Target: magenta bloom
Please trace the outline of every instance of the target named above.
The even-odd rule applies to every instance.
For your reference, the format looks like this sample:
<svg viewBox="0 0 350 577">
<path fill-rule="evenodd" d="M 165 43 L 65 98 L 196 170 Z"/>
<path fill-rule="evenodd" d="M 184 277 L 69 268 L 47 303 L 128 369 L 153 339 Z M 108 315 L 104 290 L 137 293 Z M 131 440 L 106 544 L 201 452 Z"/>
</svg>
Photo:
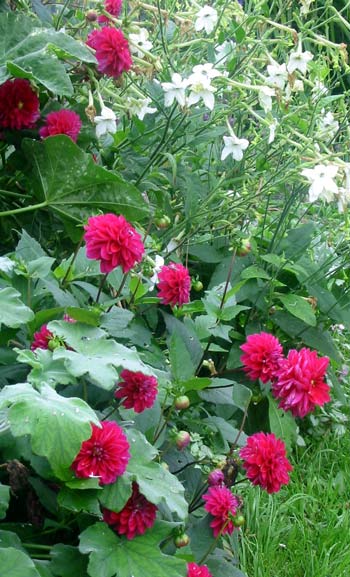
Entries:
<svg viewBox="0 0 350 577">
<path fill-rule="evenodd" d="M 159 282 L 157 286 L 158 290 L 158 296 L 161 300 L 162 304 L 170 304 L 172 307 L 176 305 L 181 306 L 189 302 L 190 298 L 191 277 L 190 277 L 188 269 L 181 264 L 172 262 L 168 265 L 163 265 L 158 275 Z"/>
<path fill-rule="evenodd" d="M 207 502 L 203 508 L 214 517 L 210 524 L 213 530 L 214 537 L 217 537 L 220 532 L 223 535 L 227 533 L 231 534 L 236 528 L 231 517 L 235 517 L 240 506 L 240 502 L 238 498 L 232 494 L 230 490 L 225 486 L 212 486 L 204 496 L 203 494 L 203 500 Z"/>
<path fill-rule="evenodd" d="M 78 136 L 81 128 L 82 123 L 78 114 L 71 110 L 61 109 L 62 110 L 50 112 L 46 117 L 45 126 L 39 129 L 39 134 L 43 139 L 55 135 L 64 134 L 70 137 L 72 141 L 76 142 Z"/>
<path fill-rule="evenodd" d="M 276 378 L 276 371 L 278 370 L 280 361 L 283 357 L 283 352 L 282 347 L 278 339 L 269 333 L 261 332 L 261 333 L 249 335 L 246 342 L 240 347 L 245 353 L 239 358 L 243 364 L 243 369 L 248 375 L 251 380 L 261 379 L 264 384 Z"/>
<path fill-rule="evenodd" d="M 95 55 L 98 62 L 98 71 L 111 77 L 118 78 L 124 71 L 128 71 L 131 67 L 132 61 L 128 42 L 121 30 L 107 26 L 99 30 L 93 30 L 88 36 L 86 44 L 95 50 Z"/>
<path fill-rule="evenodd" d="M 54 339 L 54 336 L 52 332 L 48 330 L 47 325 L 48 324 L 45 324 L 41 326 L 40 330 L 34 333 L 33 337 L 33 341 L 30 348 L 33 351 L 39 348 L 40 349 L 49 349 L 49 344 L 52 339 Z"/>
<path fill-rule="evenodd" d="M 133 408 L 135 412 L 140 413 L 146 409 L 152 407 L 158 394 L 158 383 L 156 378 L 152 376 L 146 375 L 141 372 L 135 372 L 124 369 L 120 375 L 123 381 L 118 384 L 119 389 L 114 394 L 115 398 L 123 399 L 122 405 L 128 409 Z"/>
<path fill-rule="evenodd" d="M 316 351 L 312 351 L 308 348 L 304 348 L 299 351 L 293 349 L 289 351 L 287 358 L 282 360 L 279 369 L 276 374 L 278 380 L 273 383 L 272 388 L 273 395 L 279 400 L 279 407 L 286 411 L 290 410 L 294 417 L 304 417 L 315 409 L 315 406 L 321 406 L 330 401 L 329 392 L 330 388 L 324 380 L 329 361 L 329 357 L 318 357 Z"/>
<path fill-rule="evenodd" d="M 156 518 L 157 507 L 146 499 L 139 491 L 139 487 L 137 483 L 133 481 L 133 489 L 132 494 L 122 510 L 117 513 L 104 508 L 103 515 L 104 521 L 119 535 L 125 535 L 127 539 L 132 539 L 137 535 L 142 535 L 147 529 L 152 527 Z"/>
<path fill-rule="evenodd" d="M 121 11 L 122 7 L 122 1 L 124 0 L 105 0 L 104 5 L 105 10 L 110 14 L 115 17 L 117 18 L 119 15 Z M 106 16 L 102 15 L 98 17 L 98 22 L 101 24 L 105 23 L 109 23 L 110 21 Z"/>
<path fill-rule="evenodd" d="M 197 564 L 192 562 L 193 563 L 188 563 L 187 568 L 187 577 L 212 577 L 212 575 L 209 571 L 206 565 L 197 565 Z"/>
<path fill-rule="evenodd" d="M 208 482 L 209 486 L 213 486 L 222 485 L 224 482 L 224 474 L 222 470 L 220 469 L 215 469 L 209 473 L 208 478 Z"/>
<path fill-rule="evenodd" d="M 37 95 L 32 88 L 30 82 L 25 79 L 17 78 L 12 80 L 8 80 L 4 83 L 0 85 L 0 129 L 13 129 L 17 130 L 25 128 L 32 128 L 35 123 L 38 119 L 40 115 L 39 108 L 39 100 Z"/>
<path fill-rule="evenodd" d="M 86 232 L 84 236 L 86 243 L 87 253 L 87 257 L 91 259 L 100 260 L 100 269 L 102 273 L 108 273 L 115 269 L 117 266 L 121 266 L 124 273 L 126 273 L 137 263 L 141 261 L 144 251 L 144 246 L 140 235 L 123 216 L 117 216 L 111 213 L 88 218 L 88 224 L 84 227 Z"/>
<path fill-rule="evenodd" d="M 240 450 L 240 456 L 243 461 L 243 466 L 246 471 L 247 476 L 253 485 L 259 485 L 269 493 L 278 492 L 283 484 L 288 484 L 289 480 L 289 473 L 293 468 L 288 460 L 286 456 L 286 451 L 284 442 L 276 437 L 273 433 L 268 434 L 261 432 L 248 437 L 246 446 Z"/>
<path fill-rule="evenodd" d="M 96 476 L 100 478 L 99 484 L 104 485 L 112 483 L 125 472 L 128 463 L 130 458 L 129 448 L 129 444 L 123 429 L 116 423 L 112 421 L 102 421 L 99 428 L 92 423 L 92 434 L 90 438 L 83 442 L 79 452 L 71 466 L 78 478 L 88 478 L 92 476 Z"/>
</svg>

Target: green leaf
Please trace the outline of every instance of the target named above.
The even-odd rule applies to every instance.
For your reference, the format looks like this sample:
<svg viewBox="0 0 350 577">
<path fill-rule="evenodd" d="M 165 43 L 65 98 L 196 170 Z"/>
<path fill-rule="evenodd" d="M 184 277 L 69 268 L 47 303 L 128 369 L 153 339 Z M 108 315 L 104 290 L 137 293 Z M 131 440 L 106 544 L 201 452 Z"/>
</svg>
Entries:
<svg viewBox="0 0 350 577">
<path fill-rule="evenodd" d="M 176 557 L 164 555 L 158 547 L 160 541 L 167 537 L 171 530 L 169 524 L 158 522 L 144 534 L 131 540 L 119 537 L 103 523 L 98 523 L 85 530 L 80 536 L 80 551 L 86 554 L 90 553 L 88 572 L 91 577 L 144 577 L 148 575 L 154 577 L 183 577 L 186 573 L 186 563 Z"/>
<path fill-rule="evenodd" d="M 101 320 L 101 327 L 106 329 L 111 336 L 115 337 L 119 337 L 121 333 L 128 325 L 132 321 L 134 314 L 129 310 L 117 307 L 114 307 L 111 311 L 102 315 Z"/>
<path fill-rule="evenodd" d="M 7 509 L 8 509 L 10 498 L 10 486 L 4 485 L 0 483 L 0 519 L 1 519 L 5 518 Z"/>
<path fill-rule="evenodd" d="M 202 390 L 210 386 L 210 385 L 212 381 L 213 380 L 208 377 L 193 377 L 193 378 L 183 382 L 181 384 L 185 391 L 186 392 L 198 390 Z"/>
<path fill-rule="evenodd" d="M 62 507 L 69 510 L 76 512 L 86 512 L 99 517 L 101 512 L 97 497 L 98 491 L 91 490 L 79 491 L 80 490 L 75 491 L 70 489 L 64 486 L 60 491 L 57 498 L 58 504 Z"/>
<path fill-rule="evenodd" d="M 302 320 L 307 324 L 312 326 L 316 326 L 316 317 L 313 309 L 310 303 L 306 301 L 303 297 L 289 293 L 284 295 L 280 294 L 276 295 L 282 303 L 287 310 L 294 316 Z"/>
<path fill-rule="evenodd" d="M 268 397 L 269 407 L 269 414 L 270 430 L 279 438 L 284 441 L 288 450 L 290 450 L 295 443 L 297 438 L 297 426 L 294 418 L 290 413 L 278 408 L 276 400 L 270 396 Z"/>
<path fill-rule="evenodd" d="M 57 544 L 52 548 L 50 552 L 52 559 L 50 564 L 50 568 L 55 576 L 60 577 L 87 577 L 87 559 L 79 551 L 77 547 L 61 544 Z"/>
<path fill-rule="evenodd" d="M 94 326 L 98 326 L 99 324 L 100 315 L 101 315 L 100 311 L 96 310 L 83 309 L 75 307 L 67 307 L 67 314 L 72 318 L 79 322 Z"/>
<path fill-rule="evenodd" d="M 36 569 L 34 564 L 30 557 L 20 550 L 10 547 L 4 549 L 0 549 L 0 563 L 1 571 L 5 577 L 40 577 L 40 575 Z"/>
<path fill-rule="evenodd" d="M 145 218 L 149 212 L 149 208 L 138 189 L 118 175 L 95 164 L 91 155 L 84 152 L 68 137 L 63 134 L 45 139 L 41 142 L 33 140 L 24 140 L 22 146 L 29 163 L 27 174 L 32 189 L 39 203 L 43 202 L 60 216 L 80 223 L 98 209 L 123 215 L 128 219 L 133 221 Z"/>
<path fill-rule="evenodd" d="M 269 280 L 271 278 L 269 274 L 263 269 L 262 268 L 255 265 L 253 265 L 244 269 L 241 274 L 241 278 L 246 280 L 249 279 L 256 278 L 260 278 Z"/>
<path fill-rule="evenodd" d="M 75 384 L 76 380 L 66 368 L 63 360 L 59 359 L 53 359 L 53 355 L 50 350 L 36 349 L 35 354 L 33 351 L 16 349 L 18 353 L 17 361 L 27 364 L 32 367 L 32 369 L 27 378 L 30 383 L 40 386 L 42 382 L 46 382 L 54 387 L 57 383 L 62 385 Z"/>
<path fill-rule="evenodd" d="M 29 262 L 44 256 L 47 256 L 41 245 L 24 230 L 22 230 L 19 242 L 18 242 L 15 253 L 18 258 L 28 263 Z"/>
<path fill-rule="evenodd" d="M 252 395 L 252 391 L 247 387 L 243 385 L 236 383 L 233 388 L 232 395 L 233 401 L 236 406 L 244 412 L 246 411 L 250 403 Z"/>
<path fill-rule="evenodd" d="M 0 328 L 2 323 L 7 326 L 16 328 L 34 319 L 34 314 L 32 310 L 23 303 L 20 299 L 20 293 L 11 287 L 7 287 L 0 289 Z"/>
<path fill-rule="evenodd" d="M 81 446 L 82 442 L 91 436 L 91 423 L 99 423 L 94 411 L 82 400 L 77 398 L 65 398 L 57 394 L 50 386 L 43 384 L 40 393 L 35 390 L 29 384 L 25 383 L 5 387 L 0 394 L 0 408 L 9 407 L 8 418 L 13 435 L 19 437 L 30 434 L 32 450 L 36 454 L 47 458 L 55 474 L 61 478 L 65 478 L 70 467 Z"/>
<path fill-rule="evenodd" d="M 25 551 L 22 545 L 21 541 L 16 533 L 10 531 L 4 530 L 0 530 L 0 548 L 6 548 L 10 547 L 24 552 Z"/>
<path fill-rule="evenodd" d="M 96 59 L 87 47 L 62 32 L 57 32 L 52 29 L 41 28 L 40 23 L 20 13 L 9 12 L 0 14 L 0 81 L 3 82 L 12 75 L 35 80 L 54 93 L 60 95 L 71 95 L 74 90 L 65 66 L 58 58 L 67 59 L 76 59 L 84 62 L 95 63 Z"/>
<path fill-rule="evenodd" d="M 195 372 L 196 367 L 194 365 L 191 357 L 179 333 L 173 331 L 173 333 L 168 340 L 169 355 L 171 367 L 171 371 L 174 379 L 177 381 L 186 381 L 193 377 Z"/>
<path fill-rule="evenodd" d="M 150 445 L 142 433 L 136 430 L 129 430 L 127 433 L 130 444 L 130 449 L 131 457 L 127 469 L 127 473 L 138 483 L 141 493 L 151 502 L 157 505 L 162 502 L 173 512 L 177 514 L 180 519 L 185 519 L 188 514 L 188 504 L 184 497 L 184 488 L 175 475 L 173 475 L 159 464 L 153 461 L 157 454 L 156 448 Z"/>
<path fill-rule="evenodd" d="M 99 499 L 102 505 L 110 510 L 115 512 L 119 512 L 123 508 L 125 504 L 131 496 L 132 492 L 132 481 L 128 475 L 122 475 L 112 484 L 105 486 L 99 495 Z"/>
</svg>

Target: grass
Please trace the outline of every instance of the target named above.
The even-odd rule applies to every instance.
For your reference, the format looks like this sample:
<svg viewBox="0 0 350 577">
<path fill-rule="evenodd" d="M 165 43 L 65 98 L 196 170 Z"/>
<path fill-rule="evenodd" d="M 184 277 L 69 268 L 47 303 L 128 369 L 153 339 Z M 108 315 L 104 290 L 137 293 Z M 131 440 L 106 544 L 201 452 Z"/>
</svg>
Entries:
<svg viewBox="0 0 350 577">
<path fill-rule="evenodd" d="M 246 527 L 242 536 L 241 547 L 241 569 L 250 577 L 350 577 L 350 435 L 346 434 L 340 438 L 330 434 L 306 449 L 299 448 L 293 463 L 294 468 L 290 483 L 277 494 L 269 495 L 257 488 L 250 487 L 245 494 L 245 507 Z"/>
</svg>

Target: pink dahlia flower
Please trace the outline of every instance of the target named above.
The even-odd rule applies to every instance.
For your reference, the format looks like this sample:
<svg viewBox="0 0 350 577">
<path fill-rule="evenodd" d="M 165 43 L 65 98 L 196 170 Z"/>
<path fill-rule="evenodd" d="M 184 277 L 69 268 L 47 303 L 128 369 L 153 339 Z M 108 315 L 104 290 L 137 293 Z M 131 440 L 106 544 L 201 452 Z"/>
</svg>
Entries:
<svg viewBox="0 0 350 577">
<path fill-rule="evenodd" d="M 0 85 L 0 129 L 13 129 L 17 130 L 25 128 L 32 128 L 35 123 L 38 119 L 40 115 L 39 108 L 39 100 L 37 95 L 32 88 L 30 82 L 25 79 L 17 78 L 12 80 L 8 80 L 4 83 Z"/>
<path fill-rule="evenodd" d="M 99 484 L 104 485 L 112 483 L 125 472 L 128 463 L 130 458 L 129 448 L 129 444 L 125 434 L 120 426 L 116 423 L 112 421 L 104 421 L 100 423 L 101 427 L 92 424 L 92 434 L 90 438 L 82 443 L 82 446 L 71 467 L 78 478 L 87 478 L 95 476 L 100 478 Z"/>
<path fill-rule="evenodd" d="M 330 401 L 329 392 L 330 388 L 324 380 L 329 361 L 329 357 L 318 357 L 316 351 L 312 351 L 308 348 L 304 348 L 299 351 L 293 349 L 289 351 L 287 358 L 282 360 L 279 369 L 276 374 L 277 380 L 273 383 L 272 388 L 273 395 L 279 400 L 279 407 L 286 411 L 290 410 L 294 417 L 304 417 L 315 409 L 315 406 L 321 406 Z"/>
<path fill-rule="evenodd" d="M 243 369 L 248 375 L 251 380 L 261 379 L 263 383 L 273 380 L 279 367 L 280 360 L 284 357 L 282 347 L 278 339 L 269 333 L 261 332 L 261 333 L 249 335 L 245 344 L 240 347 L 245 353 L 239 358 L 243 364 Z"/>
<path fill-rule="evenodd" d="M 246 471 L 247 476 L 253 485 L 259 485 L 269 493 L 278 492 L 283 484 L 288 484 L 289 480 L 289 472 L 293 469 L 286 456 L 286 451 L 284 442 L 276 437 L 273 433 L 268 434 L 262 432 L 251 435 L 248 439 L 246 446 L 240 450 L 240 456 L 243 461 L 243 466 Z"/>
<path fill-rule="evenodd" d="M 121 30 L 107 26 L 99 30 L 93 30 L 88 36 L 86 44 L 95 50 L 95 55 L 98 62 L 98 71 L 111 77 L 118 78 L 124 71 L 128 71 L 132 65 L 132 60 L 128 42 Z"/>
<path fill-rule="evenodd" d="M 49 344 L 52 339 L 54 339 L 54 336 L 52 332 L 48 330 L 47 325 L 48 324 L 45 324 L 41 326 L 40 330 L 34 333 L 33 337 L 33 341 L 30 348 L 33 351 L 39 348 L 40 349 L 49 349 Z"/>
<path fill-rule="evenodd" d="M 124 273 L 126 273 L 137 263 L 141 261 L 144 251 L 144 246 L 140 235 L 123 216 L 117 216 L 111 213 L 88 218 L 88 224 L 84 227 L 86 231 L 84 237 L 86 242 L 87 252 L 87 257 L 91 259 L 100 260 L 100 269 L 102 273 L 108 273 L 115 269 L 117 266 L 121 266 Z"/>
<path fill-rule="evenodd" d="M 235 517 L 240 506 L 240 502 L 238 498 L 232 494 L 230 490 L 225 486 L 211 486 L 203 498 L 206 503 L 204 509 L 214 517 L 210 524 L 213 530 L 214 537 L 217 537 L 219 533 L 224 534 L 228 533 L 231 534 L 236 528 L 231 517 Z"/>
<path fill-rule="evenodd" d="M 206 565 L 198 565 L 192 562 L 187 564 L 187 577 L 212 577 L 212 575 L 209 571 Z"/>
<path fill-rule="evenodd" d="M 104 9 L 112 16 L 117 18 L 119 15 L 121 11 L 122 7 L 122 1 L 124 0 L 105 0 L 104 5 Z M 98 17 L 98 22 L 101 24 L 105 23 L 109 23 L 110 21 L 107 16 L 102 15 Z"/>
<path fill-rule="evenodd" d="M 161 300 L 162 304 L 174 306 L 176 305 L 181 306 L 189 302 L 190 298 L 191 277 L 190 277 L 188 269 L 181 264 L 172 262 L 168 265 L 163 265 L 158 275 L 158 296 Z"/>
<path fill-rule="evenodd" d="M 152 376 L 146 375 L 141 372 L 135 372 L 124 369 L 120 375 L 123 381 L 118 384 L 119 389 L 114 394 L 115 398 L 123 399 L 122 405 L 128 409 L 133 408 L 136 413 L 142 413 L 145 409 L 153 407 L 158 391 L 158 383 L 156 378 Z"/>
<path fill-rule="evenodd" d="M 62 110 L 50 112 L 46 117 L 45 124 L 39 131 L 39 135 L 44 139 L 50 136 L 64 134 L 71 138 L 72 141 L 76 142 L 78 136 L 82 125 L 81 119 L 78 114 L 71 110 L 61 109 Z"/>
<path fill-rule="evenodd" d="M 103 510 L 103 517 L 105 522 L 119 535 L 125 535 L 127 539 L 132 539 L 138 535 L 142 535 L 147 529 L 152 527 L 156 518 L 157 507 L 146 499 L 139 491 L 138 484 L 134 482 L 131 496 L 121 511 L 116 513 L 107 509 Z"/>
</svg>

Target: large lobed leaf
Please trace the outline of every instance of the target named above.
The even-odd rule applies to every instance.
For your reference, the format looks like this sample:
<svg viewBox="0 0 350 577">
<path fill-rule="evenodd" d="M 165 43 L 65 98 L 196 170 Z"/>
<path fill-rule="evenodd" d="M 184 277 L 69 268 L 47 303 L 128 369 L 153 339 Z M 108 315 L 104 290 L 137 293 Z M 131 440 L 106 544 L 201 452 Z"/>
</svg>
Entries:
<svg viewBox="0 0 350 577">
<path fill-rule="evenodd" d="M 18 327 L 34 319 L 34 314 L 32 310 L 23 303 L 20 299 L 20 293 L 11 287 L 7 287 L 0 289 L 0 328 L 2 323 L 10 327 Z"/>
<path fill-rule="evenodd" d="M 32 190 L 40 203 L 44 202 L 62 217 L 79 222 L 98 210 L 115 213 L 122 214 L 128 219 L 133 221 L 143 219 L 147 216 L 149 209 L 140 192 L 135 186 L 125 181 L 122 177 L 95 164 L 91 155 L 84 152 L 68 137 L 64 135 L 57 135 L 40 142 L 32 140 L 24 140 L 22 146 L 29 163 L 27 175 Z"/>
<path fill-rule="evenodd" d="M 83 400 L 76 398 L 65 398 L 57 394 L 50 386 L 43 384 L 39 393 L 27 383 L 5 387 L 0 394 L 0 408 L 8 408 L 8 418 L 13 436 L 30 435 L 33 453 L 47 458 L 55 474 L 61 478 L 66 478 L 68 470 L 79 450 L 83 441 L 91 436 L 91 424 L 99 422 L 94 412 Z"/>
<path fill-rule="evenodd" d="M 186 573 L 186 564 L 183 560 L 165 555 L 159 549 L 159 543 L 167 537 L 171 530 L 170 524 L 159 522 L 144 534 L 131 540 L 119 537 L 103 523 L 98 523 L 85 530 L 80 536 L 80 551 L 85 554 L 90 553 L 88 572 L 91 577 L 144 577 L 148 575 L 154 577 L 183 577 Z"/>
</svg>

